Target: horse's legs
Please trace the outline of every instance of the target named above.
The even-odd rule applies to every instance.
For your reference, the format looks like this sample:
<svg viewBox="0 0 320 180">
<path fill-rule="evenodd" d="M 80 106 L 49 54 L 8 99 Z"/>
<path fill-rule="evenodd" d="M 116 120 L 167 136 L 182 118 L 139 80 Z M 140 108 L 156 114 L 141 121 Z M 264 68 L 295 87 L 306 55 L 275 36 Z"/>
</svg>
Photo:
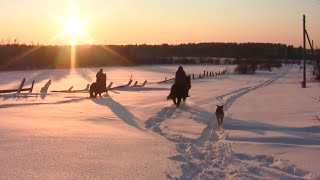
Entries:
<svg viewBox="0 0 320 180">
<path fill-rule="evenodd" d="M 93 92 L 94 91 L 90 90 L 90 98 L 93 98 L 94 96 Z"/>
<path fill-rule="evenodd" d="M 181 102 L 181 97 L 176 98 L 178 99 L 176 107 L 180 107 L 179 106 Z"/>
<path fill-rule="evenodd" d="M 174 105 L 176 105 L 176 98 L 172 98 Z"/>
<path fill-rule="evenodd" d="M 189 94 L 189 89 L 186 89 L 185 94 L 183 98 L 183 101 L 186 101 L 186 98 L 189 97 L 190 97 Z"/>
<path fill-rule="evenodd" d="M 101 93 L 99 93 L 100 98 L 102 98 Z"/>
<path fill-rule="evenodd" d="M 220 118 L 218 119 L 219 123 L 219 126 L 223 125 L 222 124 L 222 119 Z"/>
</svg>

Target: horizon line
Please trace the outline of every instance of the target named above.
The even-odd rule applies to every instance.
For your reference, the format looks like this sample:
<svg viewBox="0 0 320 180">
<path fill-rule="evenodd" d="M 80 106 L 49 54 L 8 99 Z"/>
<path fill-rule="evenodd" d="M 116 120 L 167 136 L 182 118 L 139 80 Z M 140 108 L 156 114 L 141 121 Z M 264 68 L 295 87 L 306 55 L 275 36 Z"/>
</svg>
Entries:
<svg viewBox="0 0 320 180">
<path fill-rule="evenodd" d="M 154 43 L 156 44 L 148 43 L 135 43 L 119 44 L 115 43 L 115 44 L 92 43 L 94 44 L 87 43 L 89 44 L 82 43 L 74 45 L 77 46 L 140 46 L 142 45 L 155 46 L 167 45 L 170 46 L 186 45 L 191 44 L 239 44 L 237 45 L 244 44 L 266 44 L 283 45 L 297 47 L 302 47 L 302 45 L 298 46 L 292 45 L 294 44 L 289 44 L 277 42 L 255 42 L 251 41 L 245 42 L 225 42 L 213 41 L 209 42 L 202 41 L 204 42 L 198 42 L 178 43 Z M 35 46 L 73 46 L 69 44 L 50 44 L 36 43 L 30 44 L 23 42 L 25 43 L 14 43 L 8 44 L 10 43 L 0 44 L 0 46 L 12 45 L 16 45 Z"/>
</svg>

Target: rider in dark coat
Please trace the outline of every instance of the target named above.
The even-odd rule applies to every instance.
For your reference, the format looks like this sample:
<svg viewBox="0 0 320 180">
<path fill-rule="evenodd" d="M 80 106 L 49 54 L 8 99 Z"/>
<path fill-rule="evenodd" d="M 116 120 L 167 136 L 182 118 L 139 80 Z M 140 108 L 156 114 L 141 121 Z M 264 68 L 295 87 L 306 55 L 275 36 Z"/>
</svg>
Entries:
<svg viewBox="0 0 320 180">
<path fill-rule="evenodd" d="M 101 70 L 96 74 L 96 81 L 98 84 L 102 84 L 101 83 L 103 80 L 104 72 L 103 74 L 103 69 L 99 69 Z"/>
<path fill-rule="evenodd" d="M 175 78 L 174 88 L 178 89 L 177 90 L 181 89 L 185 89 L 185 90 L 190 88 L 187 83 L 187 76 L 182 66 L 179 66 L 178 70 L 176 71 Z M 186 96 L 189 97 L 189 95 Z"/>
<path fill-rule="evenodd" d="M 175 84 L 180 87 L 185 87 L 187 83 L 186 80 L 186 75 L 185 71 L 184 71 L 182 66 L 179 66 L 178 70 L 176 71 L 175 78 Z"/>
<path fill-rule="evenodd" d="M 186 75 L 185 71 L 184 71 L 182 66 L 179 66 L 178 70 L 176 72 L 175 77 L 175 81 L 171 88 L 170 93 L 167 97 L 167 100 L 171 99 L 175 99 L 175 97 L 177 97 L 178 94 L 180 96 L 186 93 L 186 97 L 191 97 L 188 94 L 189 90 L 191 87 L 187 79 L 188 77 Z"/>
</svg>

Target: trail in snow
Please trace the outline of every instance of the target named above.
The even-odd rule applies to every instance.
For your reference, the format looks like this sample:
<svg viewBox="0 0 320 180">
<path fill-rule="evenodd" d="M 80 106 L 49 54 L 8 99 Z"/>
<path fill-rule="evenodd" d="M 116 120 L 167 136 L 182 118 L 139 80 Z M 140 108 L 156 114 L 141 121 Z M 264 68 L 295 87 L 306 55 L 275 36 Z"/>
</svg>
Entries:
<svg viewBox="0 0 320 180">
<path fill-rule="evenodd" d="M 179 177 L 173 177 L 168 172 L 167 179 L 302 179 L 315 178 L 315 176 L 307 171 L 300 169 L 294 165 L 282 160 L 266 155 L 259 155 L 253 156 L 246 154 L 233 152 L 231 142 L 226 140 L 229 136 L 228 132 L 224 130 L 220 130 L 213 125 L 211 119 L 214 115 L 203 110 L 199 107 L 190 107 L 186 104 L 178 108 L 172 107 L 165 107 L 145 122 L 145 127 L 157 133 L 172 142 L 175 143 L 177 154 L 168 158 L 175 161 L 181 162 L 182 175 Z M 169 131 L 164 131 L 165 127 L 164 123 L 169 119 L 180 119 L 183 113 L 189 113 L 189 115 L 195 122 L 208 124 L 201 133 L 199 137 L 194 139 L 177 133 L 172 133 Z M 286 75 L 289 69 L 286 69 L 276 76 L 262 83 L 257 85 L 239 89 L 235 91 L 217 97 L 218 100 L 223 102 L 226 106 L 226 110 L 239 98 L 243 95 L 252 91 L 269 85 L 278 79 Z M 227 113 L 226 119 L 231 119 L 232 113 Z"/>
<path fill-rule="evenodd" d="M 272 78 L 267 80 L 260 84 L 252 86 L 241 88 L 231 92 L 221 95 L 215 98 L 218 100 L 218 101 L 224 104 L 224 110 L 227 111 L 237 99 L 246 94 L 250 92 L 259 88 L 265 87 L 271 84 L 275 81 L 282 77 L 283 77 L 288 73 L 289 69 L 290 68 L 286 68 L 285 70 L 279 73 L 279 74 Z M 227 98 L 227 99 L 224 98 L 228 97 Z"/>
</svg>

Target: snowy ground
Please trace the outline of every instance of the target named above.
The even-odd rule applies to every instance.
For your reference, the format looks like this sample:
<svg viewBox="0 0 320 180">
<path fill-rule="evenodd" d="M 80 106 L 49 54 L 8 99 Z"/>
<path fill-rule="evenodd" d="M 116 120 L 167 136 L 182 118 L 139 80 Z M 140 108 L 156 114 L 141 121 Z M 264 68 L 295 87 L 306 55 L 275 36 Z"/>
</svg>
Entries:
<svg viewBox="0 0 320 180">
<path fill-rule="evenodd" d="M 83 89 L 89 83 L 93 82 L 98 68 L 87 69 L 23 71 L 0 72 L 0 89 L 16 88 L 23 77 L 27 77 L 26 86 L 30 86 L 32 79 L 36 82 L 33 94 L 0 94 L 0 179 L 176 179 L 320 179 L 320 122 L 316 117 L 320 117 L 320 84 L 309 80 L 306 89 L 301 88 L 302 75 L 297 67 L 286 67 L 270 72 L 259 72 L 255 75 L 238 75 L 231 72 L 225 75 L 192 81 L 191 97 L 178 108 L 173 107 L 172 101 L 165 101 L 172 83 L 154 83 L 172 77 L 178 66 L 163 66 L 113 67 L 104 68 L 110 81 L 114 81 L 114 86 L 124 84 L 131 78 L 141 82 L 148 80 L 146 87 L 126 88 L 111 91 L 104 98 L 90 99 L 86 93 L 52 93 L 42 94 L 38 93 L 48 80 L 52 80 L 49 90 L 64 90 L 73 85 L 75 89 Z M 212 71 L 224 70 L 226 66 L 184 66 L 187 73 L 199 74 L 205 70 Z M 216 129 L 215 110 L 217 104 L 223 104 L 225 112 L 224 127 L 220 130 Z"/>
</svg>

